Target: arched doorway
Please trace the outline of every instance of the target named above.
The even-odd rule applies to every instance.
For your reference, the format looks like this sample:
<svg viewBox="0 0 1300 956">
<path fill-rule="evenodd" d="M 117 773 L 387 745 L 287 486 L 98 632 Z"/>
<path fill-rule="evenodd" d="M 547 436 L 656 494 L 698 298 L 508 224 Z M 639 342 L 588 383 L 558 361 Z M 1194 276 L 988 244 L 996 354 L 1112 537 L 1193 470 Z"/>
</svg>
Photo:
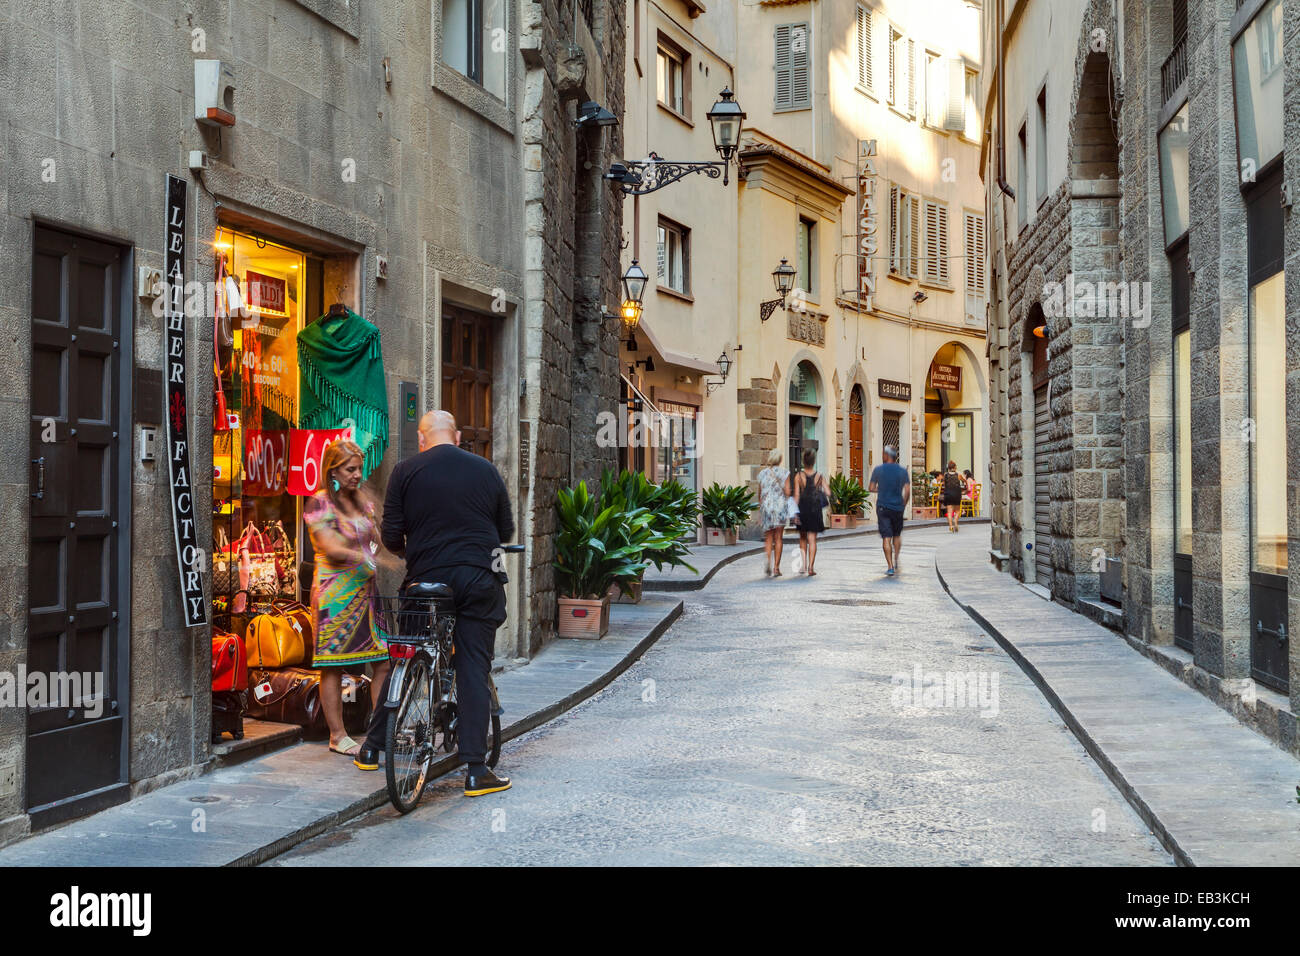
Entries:
<svg viewBox="0 0 1300 956">
<path fill-rule="evenodd" d="M 804 360 L 796 365 L 791 374 L 788 394 L 789 400 L 789 466 L 792 471 L 802 467 L 802 452 L 809 447 L 818 450 L 818 469 L 822 466 L 818 430 L 823 394 L 819 374 L 811 362 Z"/>
<path fill-rule="evenodd" d="M 864 423 L 866 403 L 864 389 L 859 385 L 854 385 L 850 392 L 848 415 L 848 446 L 849 450 L 848 473 L 865 484 L 865 463 L 864 452 L 865 444 Z"/>
</svg>

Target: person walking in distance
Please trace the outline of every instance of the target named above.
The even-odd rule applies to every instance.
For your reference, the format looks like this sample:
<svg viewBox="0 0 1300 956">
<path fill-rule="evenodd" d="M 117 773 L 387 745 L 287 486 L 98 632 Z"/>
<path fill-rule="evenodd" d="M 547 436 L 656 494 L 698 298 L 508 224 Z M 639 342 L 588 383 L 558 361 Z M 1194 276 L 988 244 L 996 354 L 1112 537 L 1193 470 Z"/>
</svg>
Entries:
<svg viewBox="0 0 1300 956">
<path fill-rule="evenodd" d="M 958 532 L 958 521 L 962 498 L 966 485 L 964 478 L 958 471 L 955 461 L 950 460 L 941 482 L 941 502 L 945 509 L 950 533 Z"/>
<path fill-rule="evenodd" d="M 465 795 L 477 796 L 509 789 L 510 778 L 496 775 L 485 763 L 491 702 L 490 677 L 496 631 L 506 618 L 504 572 L 495 569 L 500 545 L 514 537 L 515 527 L 506 485 L 490 461 L 459 448 L 460 433 L 450 412 L 438 410 L 427 413 L 420 422 L 418 441 L 420 453 L 397 464 L 389 481 L 381 527 L 383 545 L 407 561 L 405 584 L 443 582 L 453 589 L 457 617 L 454 644 L 459 731 L 457 740 L 459 757 L 466 763 Z M 379 709 L 356 764 L 363 769 L 378 769 L 377 751 L 383 748 L 386 709 Z M 387 687 L 379 699 L 388 699 Z"/>
<path fill-rule="evenodd" d="M 760 515 L 764 534 L 765 576 L 781 576 L 780 566 L 783 546 L 783 534 L 788 518 L 788 499 L 786 490 L 789 472 L 780 466 L 784 456 L 779 449 L 773 449 L 766 458 L 767 466 L 758 475 L 760 494 Z"/>
<path fill-rule="evenodd" d="M 897 573 L 902 531 L 907 506 L 911 495 L 911 483 L 907 470 L 898 464 L 898 451 L 892 446 L 885 446 L 883 453 L 884 462 L 874 468 L 869 480 L 869 491 L 877 495 L 876 511 L 883 550 L 887 564 L 886 575 L 893 576 Z"/>
<path fill-rule="evenodd" d="M 803 469 L 793 477 L 793 495 L 798 503 L 800 548 L 803 558 L 803 566 L 807 576 L 816 576 L 814 567 L 817 550 L 817 535 L 825 529 L 823 510 L 830 499 L 825 477 L 814 470 L 816 459 L 816 449 L 808 448 L 803 451 Z"/>
</svg>

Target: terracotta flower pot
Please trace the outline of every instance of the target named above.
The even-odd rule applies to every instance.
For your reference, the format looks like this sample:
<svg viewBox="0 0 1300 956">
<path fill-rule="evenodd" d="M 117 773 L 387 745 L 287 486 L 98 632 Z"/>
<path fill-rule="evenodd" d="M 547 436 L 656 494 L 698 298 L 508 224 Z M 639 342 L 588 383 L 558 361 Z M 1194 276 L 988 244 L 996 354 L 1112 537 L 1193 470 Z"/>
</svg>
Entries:
<svg viewBox="0 0 1300 956">
<path fill-rule="evenodd" d="M 558 619 L 557 636 L 563 638 L 588 639 L 599 639 L 607 633 L 609 626 L 609 610 L 610 600 L 607 596 L 599 600 L 591 600 L 562 597 L 558 599 Z"/>
<path fill-rule="evenodd" d="M 612 584 L 607 594 L 609 601 L 613 603 L 640 604 L 643 596 L 643 574 L 629 584 L 630 595 L 624 595 L 620 590 L 617 584 Z"/>
<path fill-rule="evenodd" d="M 738 541 L 738 529 L 724 529 L 705 527 L 705 544 L 710 545 L 735 545 Z"/>
<path fill-rule="evenodd" d="M 841 514 L 831 513 L 831 529 L 850 529 L 856 527 L 857 520 L 856 516 L 845 514 Z"/>
</svg>

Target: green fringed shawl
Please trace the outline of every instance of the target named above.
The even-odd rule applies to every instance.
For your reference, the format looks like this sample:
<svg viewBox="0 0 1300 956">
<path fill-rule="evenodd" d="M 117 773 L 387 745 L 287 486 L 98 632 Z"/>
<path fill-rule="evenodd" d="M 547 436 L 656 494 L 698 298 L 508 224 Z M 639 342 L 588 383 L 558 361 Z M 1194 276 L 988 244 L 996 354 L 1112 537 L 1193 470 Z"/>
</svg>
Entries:
<svg viewBox="0 0 1300 956">
<path fill-rule="evenodd" d="M 344 317 L 324 317 L 301 330 L 297 336 L 301 391 L 299 427 L 306 429 L 333 429 L 345 427 L 347 418 L 353 421 L 357 443 L 365 453 L 363 468 L 366 478 L 378 467 L 388 443 L 389 420 L 379 328 L 349 310 Z"/>
</svg>

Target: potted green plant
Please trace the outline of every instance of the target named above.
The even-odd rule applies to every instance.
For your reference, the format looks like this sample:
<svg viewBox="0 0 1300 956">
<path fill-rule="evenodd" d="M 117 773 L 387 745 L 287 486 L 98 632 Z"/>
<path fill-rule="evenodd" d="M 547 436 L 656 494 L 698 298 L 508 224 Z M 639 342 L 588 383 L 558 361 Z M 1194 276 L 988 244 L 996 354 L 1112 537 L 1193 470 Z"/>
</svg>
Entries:
<svg viewBox="0 0 1300 956">
<path fill-rule="evenodd" d="M 598 639 L 608 631 L 611 588 L 626 595 L 647 566 L 646 554 L 670 549 L 672 542 L 651 528 L 655 517 L 645 508 L 624 509 L 618 501 L 607 505 L 588 491 L 585 480 L 572 489 L 560 489 L 557 495 L 558 522 L 555 565 L 559 590 L 559 636 Z"/>
<path fill-rule="evenodd" d="M 928 473 L 921 471 L 912 473 L 912 517 L 916 519 L 932 519 L 938 517 L 938 507 L 931 504 L 934 491 L 934 484 Z"/>
<path fill-rule="evenodd" d="M 748 519 L 757 506 L 750 491 L 745 486 L 725 486 L 715 482 L 703 491 L 700 519 L 705 531 L 705 543 L 712 545 L 735 545 L 738 540 L 738 530 Z"/>
<path fill-rule="evenodd" d="M 829 492 L 831 512 L 831 528 L 854 528 L 870 495 L 855 476 L 840 474 L 831 477 L 829 484 Z"/>
<path fill-rule="evenodd" d="M 686 561 L 698 519 L 698 505 L 695 492 L 674 481 L 657 484 L 650 482 L 643 473 L 624 470 L 620 474 L 607 469 L 601 475 L 601 501 L 603 505 L 616 505 L 626 514 L 643 508 L 650 516 L 649 529 L 663 539 L 647 550 L 642 557 L 660 571 L 665 567 L 685 567 L 694 573 L 696 569 Z M 612 601 L 638 603 L 642 595 L 644 568 L 635 581 L 631 582 L 626 593 L 619 592 L 616 585 L 611 585 L 610 594 Z"/>
</svg>

